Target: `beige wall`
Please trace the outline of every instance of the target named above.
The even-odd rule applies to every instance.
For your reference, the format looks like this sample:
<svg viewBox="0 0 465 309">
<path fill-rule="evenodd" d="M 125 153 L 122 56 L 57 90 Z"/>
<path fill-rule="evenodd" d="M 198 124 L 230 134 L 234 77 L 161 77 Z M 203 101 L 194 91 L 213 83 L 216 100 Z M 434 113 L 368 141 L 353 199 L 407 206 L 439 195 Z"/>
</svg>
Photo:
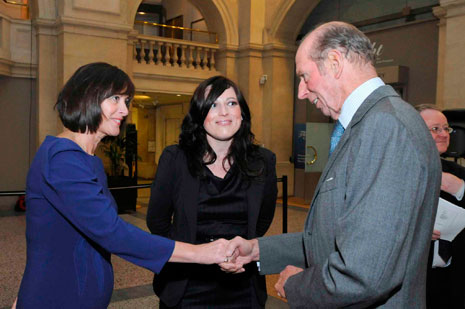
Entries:
<svg viewBox="0 0 465 309">
<path fill-rule="evenodd" d="M 277 154 L 278 175 L 286 174 L 293 180 L 293 165 L 288 161 L 291 156 L 294 96 L 294 62 L 295 40 L 306 18 L 319 1 L 315 0 L 189 0 L 205 19 L 208 30 L 217 32 L 220 36 L 217 66 L 219 72 L 238 82 L 250 105 L 253 116 L 253 129 L 259 141 Z M 170 68 L 143 69 L 134 63 L 132 56 L 132 33 L 134 17 L 141 0 L 112 0 L 96 1 L 74 0 L 31 0 L 36 52 L 33 59 L 37 59 L 37 107 L 36 120 L 37 143 L 41 142 L 46 134 L 56 134 L 60 129 L 53 107 L 58 91 L 69 76 L 82 64 L 95 61 L 106 61 L 119 66 L 133 76 L 138 90 L 191 94 L 201 80 L 212 75 L 207 71 L 194 77 L 188 72 L 171 74 L 164 72 Z M 461 54 L 465 47 L 465 40 L 462 29 L 465 29 L 464 6 L 465 0 L 443 0 L 441 4 L 441 28 L 439 36 L 439 53 L 437 85 L 437 102 L 447 107 L 463 107 L 465 58 Z M 9 65 L 8 52 L 0 53 L 0 62 Z M 263 74 L 268 78 L 265 84 L 258 83 Z M 0 15 L 5 13 L 0 2 Z M 156 115 L 156 126 L 161 124 Z M 163 146 L 157 143 L 157 151 Z"/>
<path fill-rule="evenodd" d="M 15 78 L 0 76 L 0 131 L 2 150 L 0 153 L 0 191 L 9 190 L 24 190 L 25 186 L 26 175 L 34 152 L 29 151 L 35 143 L 35 136 L 34 132 L 35 124 L 34 117 L 30 117 L 35 113 L 34 98 L 30 96 L 35 92 L 35 81 L 31 79 L 19 78 Z"/>
<path fill-rule="evenodd" d="M 370 32 L 366 34 L 378 47 L 382 45 L 381 54 L 378 58 L 378 62 L 377 67 L 390 66 L 404 66 L 408 68 L 407 92 L 407 101 L 414 105 L 427 103 L 435 105 L 436 97 L 437 66 L 438 60 L 438 28 L 436 19 L 431 21 L 421 22 L 404 26 Z M 408 41 L 408 44 L 399 44 L 399 43 Z"/>
<path fill-rule="evenodd" d="M 434 11 L 436 16 L 440 18 L 439 45 L 438 79 L 437 84 L 437 104 L 445 109 L 458 108 L 465 108 L 465 89 L 464 85 L 465 81 L 465 57 L 462 56 L 465 49 L 465 36 L 463 35 L 465 27 L 465 0 L 440 0 L 441 6 Z"/>
</svg>

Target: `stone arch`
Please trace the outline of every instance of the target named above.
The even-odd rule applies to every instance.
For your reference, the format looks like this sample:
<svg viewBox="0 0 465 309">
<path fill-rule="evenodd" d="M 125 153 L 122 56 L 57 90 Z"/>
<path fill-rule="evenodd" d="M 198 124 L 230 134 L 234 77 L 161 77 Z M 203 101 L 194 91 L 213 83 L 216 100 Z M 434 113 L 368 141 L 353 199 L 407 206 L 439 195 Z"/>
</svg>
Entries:
<svg viewBox="0 0 465 309">
<path fill-rule="evenodd" d="M 135 21 L 137 10 L 142 1 L 143 0 L 129 0 L 127 6 L 127 21 L 128 25 L 133 26 Z"/>
<path fill-rule="evenodd" d="M 239 39 L 237 20 L 232 16 L 235 16 L 232 7 L 227 5 L 227 0 L 185 0 L 191 2 L 200 12 L 205 19 L 206 24 L 210 30 L 218 33 L 219 39 L 219 44 L 228 46 L 229 45 L 238 45 Z M 142 0 L 130 0 L 128 3 L 128 24 L 133 26 L 137 10 Z"/>
<path fill-rule="evenodd" d="M 279 42 L 287 44 L 294 44 L 298 34 L 310 13 L 321 0 L 283 0 L 278 7 L 270 20 L 270 24 L 267 28 L 267 31 L 269 43 L 275 42 Z"/>
<path fill-rule="evenodd" d="M 233 6 L 229 6 L 226 2 L 230 0 L 189 0 L 201 13 L 204 18 L 209 30 L 218 33 L 219 39 L 219 44 L 224 45 L 238 45 L 239 41 L 239 37 L 237 21 L 233 16 L 236 16 L 233 11 Z"/>
</svg>

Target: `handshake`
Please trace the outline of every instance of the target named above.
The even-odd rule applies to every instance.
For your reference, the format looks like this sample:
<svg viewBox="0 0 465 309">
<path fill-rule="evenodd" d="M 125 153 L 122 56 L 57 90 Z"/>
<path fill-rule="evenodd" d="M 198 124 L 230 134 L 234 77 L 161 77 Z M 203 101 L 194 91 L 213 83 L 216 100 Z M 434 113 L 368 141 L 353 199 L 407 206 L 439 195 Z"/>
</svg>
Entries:
<svg viewBox="0 0 465 309">
<path fill-rule="evenodd" d="M 240 273 L 245 271 L 244 265 L 260 259 L 259 244 L 257 239 L 246 240 L 238 236 L 229 241 L 224 239 L 219 239 L 213 242 L 196 246 L 199 250 L 199 258 L 198 263 L 203 264 L 218 264 L 224 272 L 233 273 Z M 274 286 L 279 297 L 287 298 L 286 297 L 284 286 L 288 278 L 303 271 L 303 269 L 288 264 L 280 273 L 279 279 Z"/>
<path fill-rule="evenodd" d="M 218 264 L 223 271 L 231 273 L 240 273 L 246 270 L 243 266 L 253 261 L 258 261 L 259 259 L 258 239 L 247 240 L 238 236 L 231 240 L 219 239 L 209 243 L 198 245 L 198 249 L 197 263 L 202 264 Z"/>
</svg>

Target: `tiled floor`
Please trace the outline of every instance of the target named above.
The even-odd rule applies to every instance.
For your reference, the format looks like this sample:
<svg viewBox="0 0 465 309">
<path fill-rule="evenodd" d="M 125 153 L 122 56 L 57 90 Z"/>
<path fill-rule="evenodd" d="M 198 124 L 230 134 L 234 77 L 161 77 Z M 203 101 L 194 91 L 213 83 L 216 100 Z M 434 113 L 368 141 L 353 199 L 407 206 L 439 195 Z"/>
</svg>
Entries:
<svg viewBox="0 0 465 309">
<path fill-rule="evenodd" d="M 26 254 L 25 237 L 25 214 L 18 214 L 13 211 L 14 198 L 0 198 L 0 309 L 9 308 L 16 297 L 24 267 Z M 113 298 L 109 308 L 158 308 L 158 299 L 153 293 L 151 285 L 153 274 L 149 271 L 134 265 L 116 256 L 112 257 L 115 279 Z M 288 210 L 288 232 L 296 232 L 302 229 L 306 216 L 307 208 L 294 202 L 290 203 Z M 145 217 L 148 199 L 147 194 L 140 194 L 136 213 L 120 215 L 123 219 L 147 231 L 145 223 Z M 267 277 L 267 283 L 269 296 L 266 308 L 271 309 L 288 308 L 287 304 L 277 297 L 273 287 L 277 279 L 277 275 Z M 282 232 L 282 206 L 278 204 L 274 220 L 267 235 L 274 235 Z"/>
</svg>

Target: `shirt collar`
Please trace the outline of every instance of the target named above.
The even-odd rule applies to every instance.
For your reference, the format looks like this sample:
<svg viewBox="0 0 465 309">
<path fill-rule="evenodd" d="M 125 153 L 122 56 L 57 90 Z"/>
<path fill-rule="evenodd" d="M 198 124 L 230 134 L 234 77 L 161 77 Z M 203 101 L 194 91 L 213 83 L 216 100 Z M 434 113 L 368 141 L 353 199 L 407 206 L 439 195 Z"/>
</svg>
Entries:
<svg viewBox="0 0 465 309">
<path fill-rule="evenodd" d="M 381 86 L 385 85 L 383 81 L 378 77 L 370 79 L 358 87 L 348 96 L 344 102 L 338 119 L 344 128 L 346 129 L 351 120 L 360 106 L 371 93 Z"/>
</svg>

